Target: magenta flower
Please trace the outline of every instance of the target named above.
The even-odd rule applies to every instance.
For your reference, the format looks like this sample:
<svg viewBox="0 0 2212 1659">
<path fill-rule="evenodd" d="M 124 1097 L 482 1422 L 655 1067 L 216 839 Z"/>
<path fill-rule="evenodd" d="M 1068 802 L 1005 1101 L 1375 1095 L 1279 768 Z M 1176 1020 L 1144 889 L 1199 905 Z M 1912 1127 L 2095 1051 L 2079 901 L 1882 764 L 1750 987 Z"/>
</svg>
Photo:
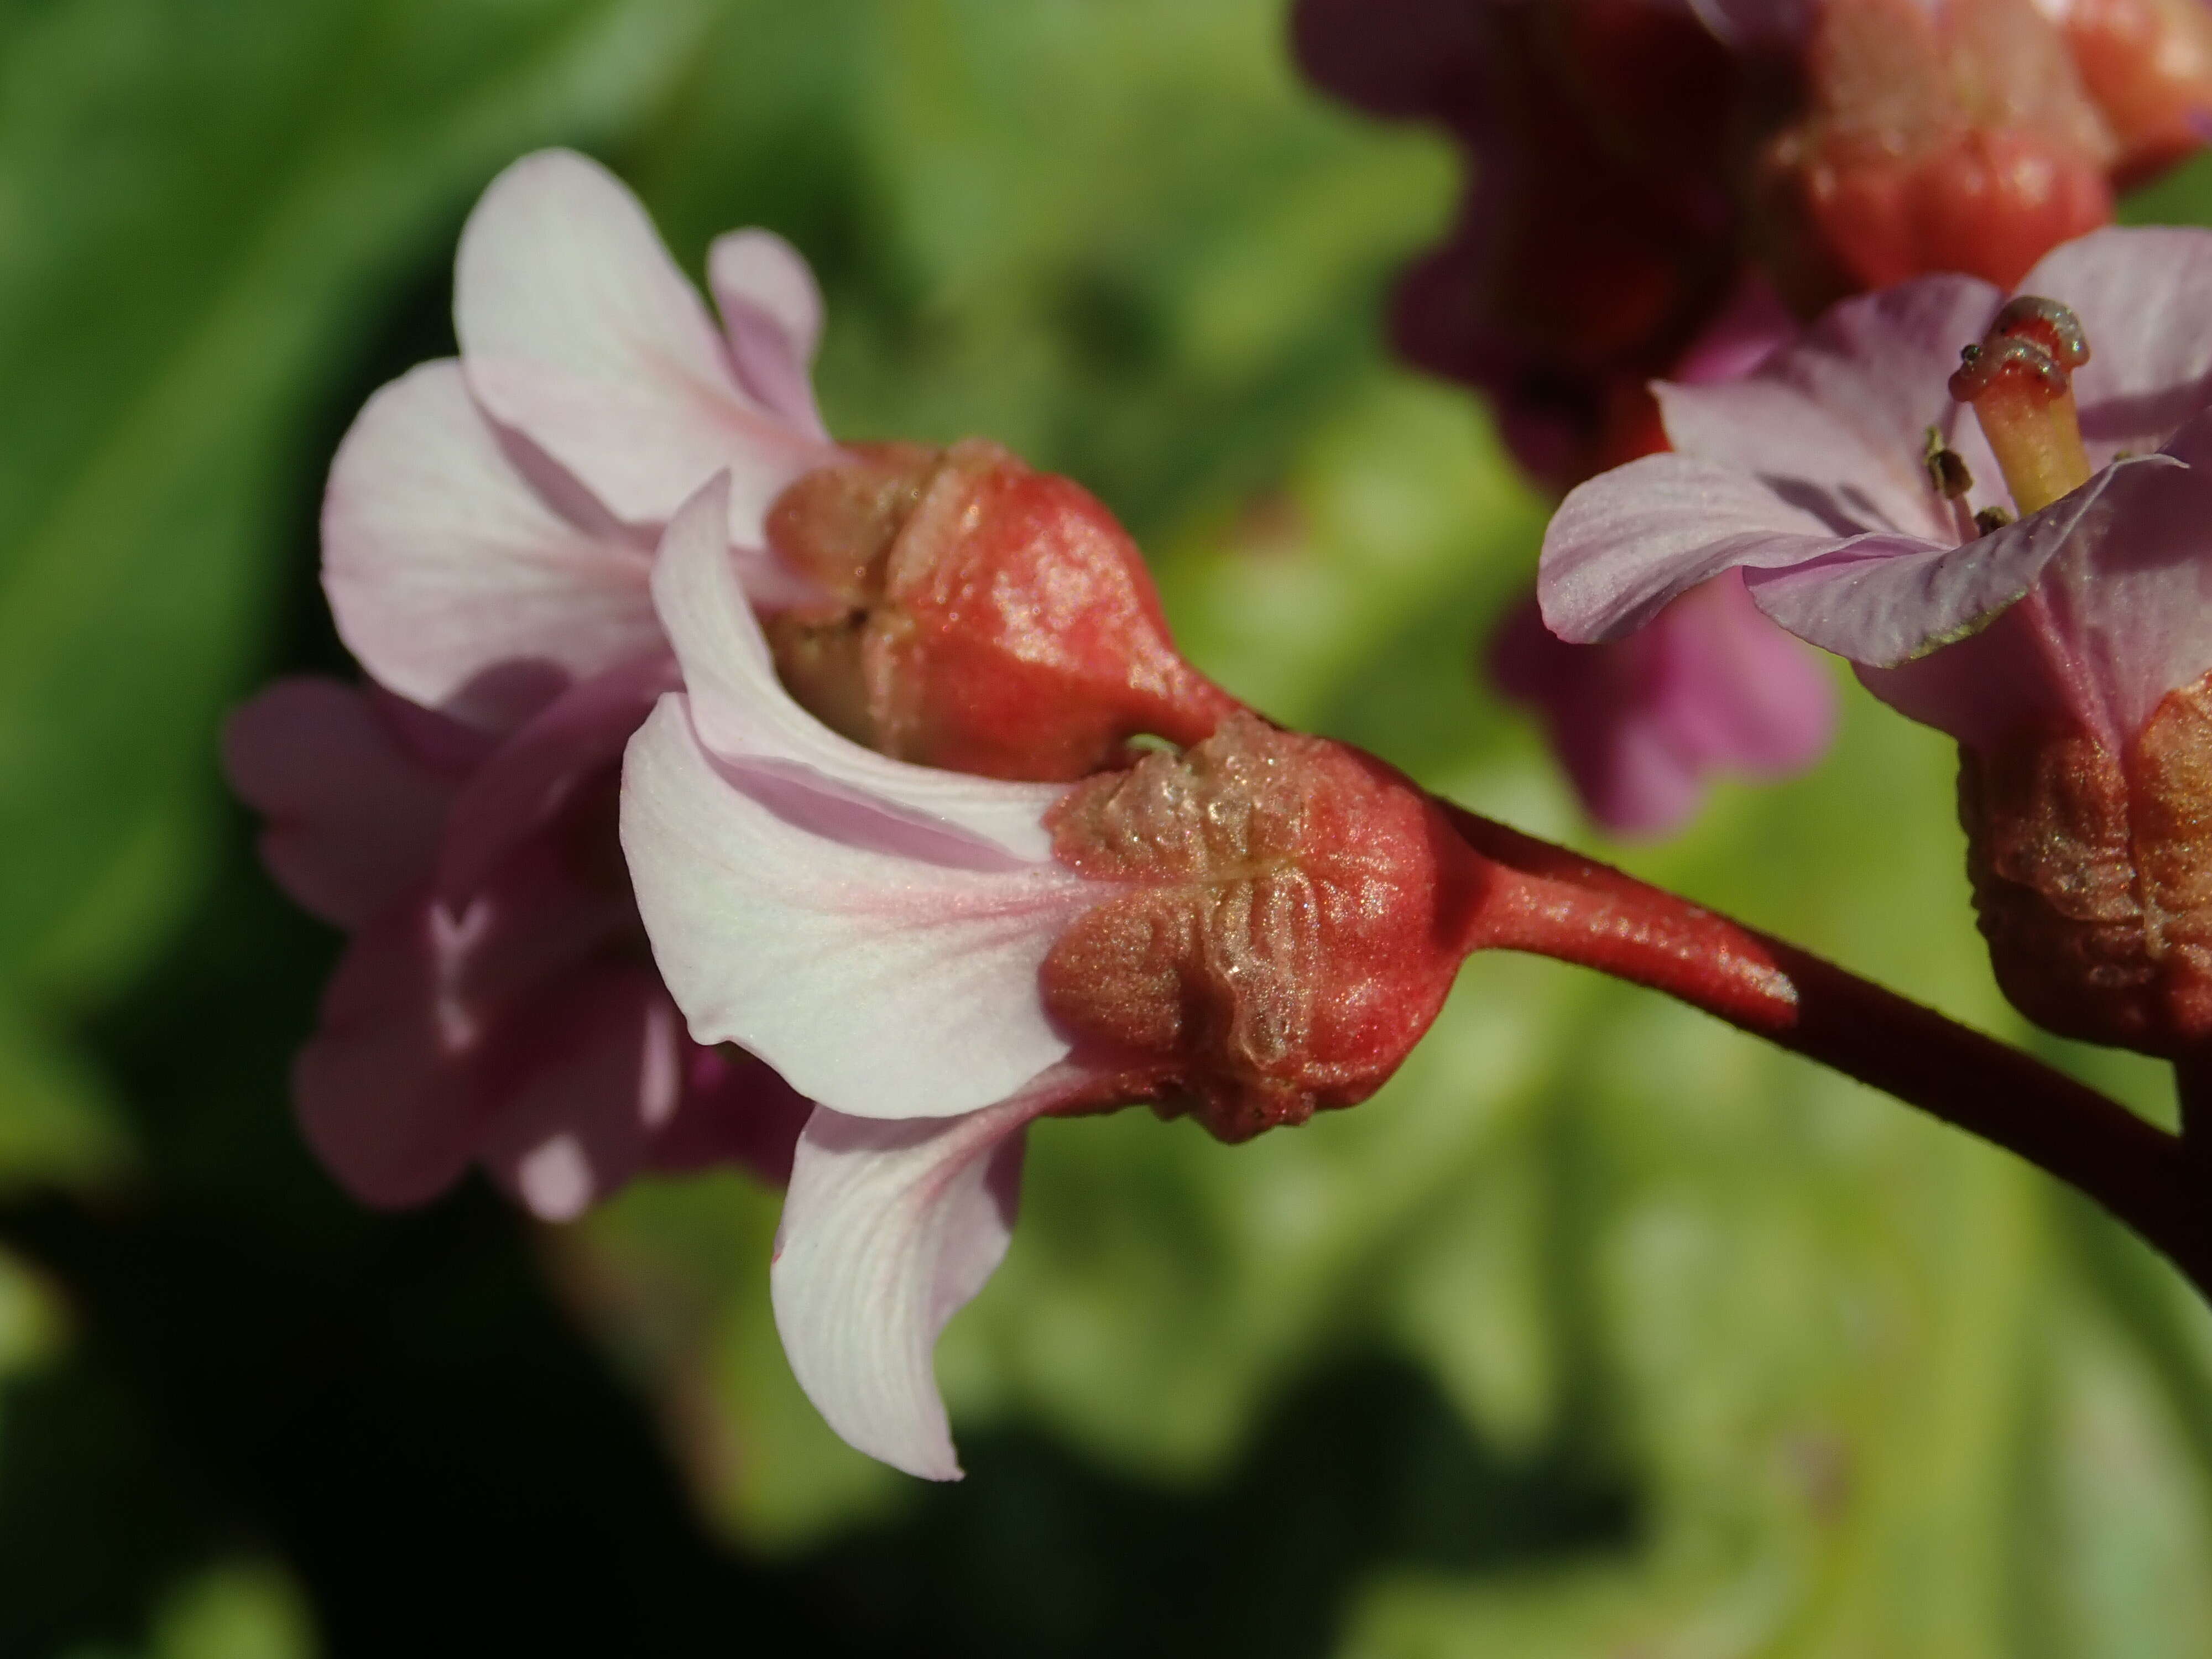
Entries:
<svg viewBox="0 0 2212 1659">
<path fill-rule="evenodd" d="M 659 526 L 708 476 L 727 475 L 733 566 L 763 600 L 815 593 L 764 550 L 766 508 L 791 480 L 841 455 L 824 438 L 807 380 L 821 307 L 804 261 L 767 232 L 738 231 L 714 244 L 708 267 L 723 319 L 717 328 L 627 190 L 594 162 L 556 151 L 518 161 L 489 187 L 464 230 L 455 307 L 462 358 L 420 366 L 370 399 L 335 457 L 324 509 L 324 580 L 339 631 L 373 681 L 365 692 L 315 681 L 279 684 L 235 714 L 225 740 L 233 786 L 270 817 L 264 856 L 289 893 L 354 935 L 293 1078 L 307 1139 L 347 1188 L 372 1204 L 421 1202 L 477 1162 L 538 1215 L 572 1217 L 641 1170 L 734 1158 L 777 1178 L 787 1166 L 803 1106 L 768 1068 L 737 1051 L 691 1042 L 652 964 L 617 842 L 615 806 L 622 748 L 675 673 L 647 587 Z"/>
<path fill-rule="evenodd" d="M 719 484 L 671 524 L 653 583 L 684 673 L 684 696 L 666 697 L 630 744 L 623 781 L 623 842 L 657 961 L 696 1039 L 757 1053 L 818 1106 L 799 1141 L 771 1277 L 778 1325 L 796 1376 L 830 1424 L 853 1444 L 915 1474 L 950 1479 L 958 1473 L 930 1362 L 938 1332 L 994 1270 L 1009 1241 L 1024 1128 L 1038 1115 L 1153 1100 L 1233 1140 L 1371 1094 L 1431 1020 L 1456 969 L 1481 879 L 1477 860 L 1431 804 L 1389 769 L 1325 740 L 1284 733 L 1240 713 L 1204 742 L 1069 785 L 1013 784 L 902 763 L 838 738 L 786 694 L 726 557 Z"/>
<path fill-rule="evenodd" d="M 622 745 L 670 674 L 657 664 L 591 680 L 502 744 L 380 692 L 313 678 L 279 682 L 233 714 L 225 738 L 226 770 L 240 795 L 266 815 L 264 860 L 291 897 L 353 936 L 325 997 L 318 1030 L 295 1063 L 294 1092 L 306 1137 L 327 1167 L 358 1199 L 380 1206 L 423 1202 L 478 1164 L 517 1200 L 545 1219 L 569 1219 L 646 1168 L 676 1170 L 735 1160 L 775 1181 L 785 1174 L 805 1107 L 768 1068 L 740 1054 L 692 1043 L 651 964 L 614 836 L 616 771 Z"/>
</svg>

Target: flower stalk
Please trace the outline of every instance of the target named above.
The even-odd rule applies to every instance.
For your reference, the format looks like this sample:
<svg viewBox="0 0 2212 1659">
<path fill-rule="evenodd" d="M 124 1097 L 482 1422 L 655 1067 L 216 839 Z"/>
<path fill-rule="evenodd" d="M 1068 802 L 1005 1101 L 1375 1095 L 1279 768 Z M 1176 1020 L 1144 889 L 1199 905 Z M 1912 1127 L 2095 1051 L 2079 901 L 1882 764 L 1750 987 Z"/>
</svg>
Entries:
<svg viewBox="0 0 2212 1659">
<path fill-rule="evenodd" d="M 1875 1088 L 2020 1158 L 2083 1193 L 2167 1256 L 2208 1298 L 2212 1298 L 2212 1217 L 2203 1201 L 2203 1167 L 2212 1143 L 2212 1065 L 2201 1059 L 2178 1063 L 2185 1133 L 2169 1134 L 2112 1100 L 2024 1053 L 1790 945 L 1609 867 L 1461 809 L 1447 809 L 1462 836 L 1500 870 L 1477 924 L 1481 945 L 1549 956 L 1656 990 Z"/>
</svg>

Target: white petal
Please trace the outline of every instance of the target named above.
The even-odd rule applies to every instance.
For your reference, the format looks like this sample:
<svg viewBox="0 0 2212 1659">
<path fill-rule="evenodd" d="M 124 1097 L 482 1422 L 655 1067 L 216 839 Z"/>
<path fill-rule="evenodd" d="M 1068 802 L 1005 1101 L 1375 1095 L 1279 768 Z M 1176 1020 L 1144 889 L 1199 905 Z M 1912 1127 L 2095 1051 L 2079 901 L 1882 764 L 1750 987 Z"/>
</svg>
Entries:
<svg viewBox="0 0 2212 1659">
<path fill-rule="evenodd" d="M 933 1346 L 950 1316 L 973 1297 L 1005 1256 L 1013 1224 L 1024 1128 L 1051 1101 L 1050 1091 L 1036 1091 L 955 1119 L 920 1124 L 884 1124 L 817 1109 L 799 1139 L 770 1280 L 777 1327 L 795 1376 L 830 1426 L 855 1448 L 916 1476 L 940 1480 L 960 1475 L 933 1370 Z"/>
<path fill-rule="evenodd" d="M 827 458 L 817 433 L 799 429 L 744 391 L 702 301 L 671 259 L 642 208 L 620 182 L 599 165 L 569 152 L 547 151 L 515 162 L 487 189 L 463 233 L 456 270 L 456 324 L 470 388 L 496 419 L 530 437 L 630 523 L 659 525 L 717 470 L 732 473 L 732 538 L 757 543 L 765 508 L 787 482 Z"/>
<path fill-rule="evenodd" d="M 492 730 L 511 726 L 568 684 L 657 647 L 659 631 L 647 591 L 650 551 L 610 523 L 587 527 L 560 514 L 532 487 L 470 398 L 456 362 L 426 363 L 379 391 L 356 419 L 332 465 L 323 510 L 324 582 L 341 637 L 376 680 L 411 700 Z"/>
<path fill-rule="evenodd" d="M 1054 866 L 980 869 L 939 862 L 953 838 L 943 831 L 907 825 L 908 846 L 882 821 L 854 834 L 854 816 L 869 811 L 801 780 L 747 774 L 741 789 L 700 746 L 680 696 L 665 697 L 626 751 L 621 836 L 643 920 L 663 976 L 701 1044 L 732 1041 L 771 1063 L 799 1092 L 849 1114 L 889 1118 L 953 1115 L 1003 1099 L 1069 1050 L 1045 1013 L 1037 979 L 1041 965 L 1069 921 L 1098 896 L 1097 886 Z"/>
<path fill-rule="evenodd" d="M 725 333 L 740 383 L 761 403 L 800 429 L 827 441 L 811 390 L 810 368 L 820 337 L 823 312 L 821 295 L 805 260 L 784 239 L 763 229 L 746 229 L 723 234 L 708 249 L 708 281 L 724 319 Z"/>
<path fill-rule="evenodd" d="M 769 647 L 738 586 L 710 485 L 678 513 L 665 535 L 653 580 L 653 597 L 684 672 L 694 726 L 708 750 L 725 761 L 787 771 L 805 769 L 817 784 L 853 801 L 878 802 L 880 810 L 956 826 L 1019 860 L 1042 861 L 1050 858 L 1050 839 L 1041 821 L 1066 786 L 1008 783 L 893 761 L 839 736 L 793 702 L 775 676 Z"/>
</svg>

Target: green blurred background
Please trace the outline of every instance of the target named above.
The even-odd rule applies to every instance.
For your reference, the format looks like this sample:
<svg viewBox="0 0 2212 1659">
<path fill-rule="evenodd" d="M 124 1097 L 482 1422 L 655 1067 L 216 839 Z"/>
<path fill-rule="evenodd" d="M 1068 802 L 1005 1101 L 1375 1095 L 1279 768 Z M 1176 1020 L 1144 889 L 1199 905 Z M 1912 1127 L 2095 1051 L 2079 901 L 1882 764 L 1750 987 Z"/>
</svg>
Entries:
<svg viewBox="0 0 2212 1659">
<path fill-rule="evenodd" d="M 277 670 L 344 668 L 315 586 L 315 511 L 327 458 L 366 394 L 411 362 L 450 350 L 450 251 L 476 191 L 523 149 L 565 142 L 605 157 L 639 189 L 689 267 L 720 228 L 769 224 L 816 261 L 831 302 L 819 387 L 841 435 L 996 438 L 1093 486 L 1146 543 L 1193 658 L 1273 716 L 1356 740 L 1496 817 L 1594 847 L 1528 725 L 1476 686 L 1473 643 L 1528 574 L 1541 520 L 1468 396 L 1392 368 L 1376 319 L 1388 275 L 1449 216 L 1455 162 L 1438 141 L 1361 124 L 1297 84 L 1273 0 L 0 0 L 0 1655 L 210 1659 L 440 1654 L 1232 1655 L 1358 1659 L 2212 1655 L 2212 1322 L 2147 1254 L 2049 1182 L 1888 1103 L 1649 996 L 1523 957 L 1478 958 L 1425 1046 L 1371 1104 L 1232 1151 L 1140 1113 L 1041 1127 L 1012 1255 L 939 1355 L 970 1478 L 951 1489 L 908 1482 L 838 1445 L 798 1395 L 773 1338 L 764 1287 L 776 1198 L 734 1176 L 644 1183 L 578 1228 L 533 1228 L 476 1186 L 418 1214 L 374 1217 L 345 1201 L 297 1144 L 283 1082 L 337 941 L 272 892 L 213 767 L 221 711 Z M 1970 926 L 1944 743 L 1851 692 L 1837 752 L 1790 787 L 1722 791 L 1692 833 L 1662 848 L 1599 850 L 1977 1022 L 2014 1035 Z M 2052 1045 L 2061 1060 L 2158 1112 L 2156 1070 Z M 2165 217 L 2212 209 L 2203 171 L 2163 188 Z"/>
</svg>

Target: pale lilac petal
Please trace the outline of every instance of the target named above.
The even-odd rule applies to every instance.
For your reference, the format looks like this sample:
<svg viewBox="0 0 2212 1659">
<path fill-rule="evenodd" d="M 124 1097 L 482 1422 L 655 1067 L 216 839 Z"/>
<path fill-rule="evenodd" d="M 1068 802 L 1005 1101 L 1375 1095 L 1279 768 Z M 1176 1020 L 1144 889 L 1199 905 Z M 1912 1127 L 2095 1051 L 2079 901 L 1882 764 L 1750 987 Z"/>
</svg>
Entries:
<svg viewBox="0 0 2212 1659">
<path fill-rule="evenodd" d="M 731 356 L 739 381 L 757 400 L 800 431 L 828 442 L 816 404 L 809 373 L 821 333 L 823 313 L 822 296 L 805 260 L 782 238 L 761 228 L 726 233 L 710 246 L 708 258 L 708 284 L 721 315 Z"/>
<path fill-rule="evenodd" d="M 1835 537 L 1883 532 L 1935 541 L 1956 539 L 1954 520 L 1929 485 L 1923 461 L 1926 431 L 1931 425 L 1949 437 L 1964 421 L 1947 387 L 1962 346 L 1982 337 L 2002 299 L 1996 289 L 1973 277 L 1947 276 L 1920 279 L 1836 305 L 1796 342 L 1774 351 L 1748 378 L 1723 384 L 1655 386 L 1674 449 L 1752 477 L 1823 521 Z"/>
<path fill-rule="evenodd" d="M 673 264 L 636 198 L 604 167 L 572 153 L 550 150 L 514 163 L 486 191 L 463 232 L 456 271 L 456 320 L 469 386 L 490 415 L 529 437 L 630 524 L 659 525 L 718 470 L 732 473 L 731 536 L 744 544 L 758 543 L 765 509 L 786 484 L 831 454 L 816 434 L 797 428 L 744 391 L 701 299 Z"/>
<path fill-rule="evenodd" d="M 714 496 L 719 485 L 708 485 L 670 523 L 656 565 L 653 588 L 662 621 L 682 665 L 695 730 L 717 758 L 752 767 L 805 775 L 809 783 L 858 805 L 872 802 L 879 818 L 902 812 L 924 828 L 948 826 L 1017 861 L 1048 860 L 1051 842 L 1041 820 L 1066 786 L 1008 783 L 893 761 L 836 734 L 793 702 L 776 678 L 769 648 L 732 569 Z"/>
<path fill-rule="evenodd" d="M 773 806 L 734 785 L 697 741 L 680 697 L 665 698 L 628 749 L 622 791 L 622 841 L 657 963 L 698 1042 L 732 1042 L 768 1060 L 801 1093 L 848 1114 L 891 1118 L 954 1115 L 1004 1098 L 1068 1050 L 1042 1005 L 1038 970 L 1068 921 L 1097 896 L 1093 885 L 1054 867 L 976 870 L 847 842 L 848 803 L 796 783 Z"/>
<path fill-rule="evenodd" d="M 2081 318 L 2093 356 L 2074 376 L 2084 440 L 2094 464 L 2103 465 L 2121 451 L 2138 453 L 2158 448 L 2186 421 L 2212 403 L 2212 233 L 2201 228 L 2154 228 L 2102 229 L 2052 251 L 2024 279 L 2020 291 L 2062 301 Z"/>
<path fill-rule="evenodd" d="M 2023 594 L 2054 559 L 2104 539 L 2133 491 L 2121 482 L 2150 471 L 2179 471 L 2171 459 L 2155 454 L 2115 465 L 2047 509 L 1960 546 L 1938 549 L 1891 538 L 1862 538 L 1784 569 L 1749 568 L 1746 579 L 1753 597 L 1767 614 L 1801 638 L 1866 665 L 1888 668 L 1983 627 Z"/>
<path fill-rule="evenodd" d="M 1694 386 L 1738 380 L 1757 369 L 1774 351 L 1796 339 L 1800 331 L 1798 322 L 1765 279 L 1755 271 L 1746 274 L 1718 315 L 1686 347 L 1668 378 L 1677 384 Z"/>
<path fill-rule="evenodd" d="M 1047 1090 L 955 1118 L 924 1123 L 883 1123 L 817 1109 L 799 1140 L 769 1280 L 778 1332 L 797 1380 L 833 1430 L 855 1448 L 920 1478 L 951 1480 L 961 1474 L 933 1372 L 934 1343 L 952 1314 L 971 1299 L 1003 1258 L 1012 1237 L 1025 1127 L 1052 1103 Z"/>
<path fill-rule="evenodd" d="M 1906 717 L 1945 732 L 1962 743 L 1986 749 L 2008 735 L 2025 720 L 2090 707 L 2095 700 L 2052 645 L 2045 620 L 2038 615 L 2040 601 L 2033 595 L 1973 636 L 1890 668 L 1859 666 L 1857 676 L 1871 692 Z"/>
<path fill-rule="evenodd" d="M 2072 662 L 2086 681 L 2118 748 L 2134 736 L 2169 690 L 2193 683 L 2212 669 L 2212 412 L 2186 424 L 2164 453 L 2185 465 L 2158 466 L 2123 463 L 2111 470 L 2112 484 L 2094 512 L 2103 524 L 2081 532 L 2077 550 L 2052 562 L 2040 586 L 2054 636 L 2066 641 Z"/>
<path fill-rule="evenodd" d="M 1788 567 L 1853 544 L 1814 514 L 1751 477 L 1708 461 L 1672 453 L 1646 457 L 1591 479 L 1569 494 L 1546 531 L 1538 588 L 1546 624 L 1564 639 L 1578 642 L 1618 638 L 1644 626 L 1680 594 L 1734 567 Z"/>
<path fill-rule="evenodd" d="M 653 647 L 659 634 L 647 590 L 650 548 L 605 521 L 589 528 L 556 513 L 527 481 L 469 396 L 458 363 L 446 360 L 422 365 L 378 392 L 355 421 L 331 467 L 323 511 L 324 583 L 342 639 L 373 676 L 400 695 L 483 726 L 503 730 L 566 685 Z"/>
<path fill-rule="evenodd" d="M 509 738 L 478 769 L 454 799 L 438 859 L 439 890 L 450 899 L 463 899 L 486 879 L 497 860 L 525 836 L 550 823 L 592 773 L 612 767 L 661 694 L 679 688 L 675 663 L 662 649 L 574 686 Z"/>
<path fill-rule="evenodd" d="M 360 927 L 428 878 L 455 780 L 413 755 L 363 691 L 332 681 L 299 678 L 279 681 L 230 714 L 222 737 L 222 764 L 233 790 L 268 819 L 258 844 L 264 862 L 279 885 L 303 908 L 343 927 Z"/>
</svg>

